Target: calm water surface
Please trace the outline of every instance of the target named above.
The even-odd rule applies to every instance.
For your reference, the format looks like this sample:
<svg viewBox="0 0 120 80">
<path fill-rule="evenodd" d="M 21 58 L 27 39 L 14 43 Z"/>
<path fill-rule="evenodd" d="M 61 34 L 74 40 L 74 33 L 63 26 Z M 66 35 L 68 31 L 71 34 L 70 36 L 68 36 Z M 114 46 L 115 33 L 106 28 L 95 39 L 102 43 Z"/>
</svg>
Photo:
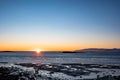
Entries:
<svg viewBox="0 0 120 80">
<path fill-rule="evenodd" d="M 53 52 L 55 53 L 51 52 L 44 52 L 40 53 L 30 52 L 0 52 L 0 62 L 12 62 L 27 63 L 93 63 L 102 64 L 100 63 L 105 64 L 120 64 L 120 53 L 116 52 L 118 53 L 65 53 Z"/>
</svg>

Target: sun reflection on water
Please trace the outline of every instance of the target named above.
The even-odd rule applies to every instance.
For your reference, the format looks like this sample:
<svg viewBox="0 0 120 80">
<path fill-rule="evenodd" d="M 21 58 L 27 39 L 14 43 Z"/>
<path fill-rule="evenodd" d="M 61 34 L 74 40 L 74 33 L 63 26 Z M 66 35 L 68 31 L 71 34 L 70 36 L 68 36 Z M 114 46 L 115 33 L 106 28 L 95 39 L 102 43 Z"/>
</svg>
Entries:
<svg viewBox="0 0 120 80">
<path fill-rule="evenodd" d="M 35 56 L 42 56 L 42 52 L 35 52 Z"/>
</svg>

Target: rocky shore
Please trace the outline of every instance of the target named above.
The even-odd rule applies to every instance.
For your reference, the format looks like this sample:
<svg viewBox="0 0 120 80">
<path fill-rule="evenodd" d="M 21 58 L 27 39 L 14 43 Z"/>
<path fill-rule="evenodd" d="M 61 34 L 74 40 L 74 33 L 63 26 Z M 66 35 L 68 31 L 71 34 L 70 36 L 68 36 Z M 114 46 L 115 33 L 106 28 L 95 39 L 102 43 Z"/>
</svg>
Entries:
<svg viewBox="0 0 120 80">
<path fill-rule="evenodd" d="M 32 63 L 0 63 L 0 80 L 120 80 L 120 65 L 113 65 L 107 64 L 109 65 L 101 64 L 77 64 L 73 63 L 65 64 L 48 64 Z"/>
</svg>

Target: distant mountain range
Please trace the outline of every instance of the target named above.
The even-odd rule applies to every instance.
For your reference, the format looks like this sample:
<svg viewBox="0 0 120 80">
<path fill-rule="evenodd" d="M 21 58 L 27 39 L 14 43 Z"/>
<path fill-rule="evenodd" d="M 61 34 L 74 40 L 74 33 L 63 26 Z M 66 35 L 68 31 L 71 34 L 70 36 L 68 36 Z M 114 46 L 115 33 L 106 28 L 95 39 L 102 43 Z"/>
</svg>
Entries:
<svg viewBox="0 0 120 80">
<path fill-rule="evenodd" d="M 120 52 L 120 49 L 116 48 L 111 49 L 99 48 L 87 48 L 89 49 L 76 50 L 74 51 L 77 52 Z"/>
</svg>

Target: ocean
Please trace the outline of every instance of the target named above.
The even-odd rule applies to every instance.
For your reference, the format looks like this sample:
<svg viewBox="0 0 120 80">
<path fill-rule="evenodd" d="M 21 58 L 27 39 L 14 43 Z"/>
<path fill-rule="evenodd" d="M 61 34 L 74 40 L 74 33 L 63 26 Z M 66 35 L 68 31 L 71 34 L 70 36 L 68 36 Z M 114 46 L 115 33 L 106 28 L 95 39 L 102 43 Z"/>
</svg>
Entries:
<svg viewBox="0 0 120 80">
<path fill-rule="evenodd" d="M 120 64 L 120 53 L 118 52 L 102 53 L 89 53 L 91 52 L 85 53 L 69 53 L 53 52 L 42 52 L 38 53 L 32 52 L 0 52 L 0 62 L 4 62 L 17 63 L 76 63 L 91 64 Z"/>
</svg>

